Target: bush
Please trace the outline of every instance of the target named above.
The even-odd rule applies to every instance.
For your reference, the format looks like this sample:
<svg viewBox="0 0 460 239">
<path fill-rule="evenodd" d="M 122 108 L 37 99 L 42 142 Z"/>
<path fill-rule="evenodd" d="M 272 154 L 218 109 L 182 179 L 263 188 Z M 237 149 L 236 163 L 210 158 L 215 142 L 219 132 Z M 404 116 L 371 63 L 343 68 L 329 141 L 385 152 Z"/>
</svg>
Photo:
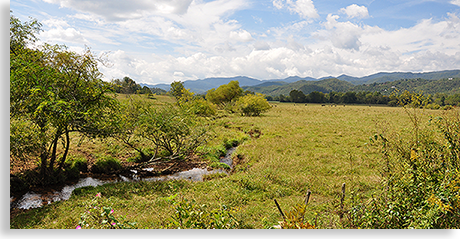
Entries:
<svg viewBox="0 0 460 239">
<path fill-rule="evenodd" d="M 241 113 L 241 115 L 246 116 L 258 116 L 262 113 L 268 111 L 271 107 L 267 100 L 266 100 L 262 94 L 257 93 L 256 95 L 249 94 L 239 98 L 236 102 L 235 106 L 237 110 L 237 112 Z"/>
<path fill-rule="evenodd" d="M 424 108 L 429 109 L 440 109 L 441 106 L 435 103 L 429 103 L 431 104 L 427 104 Z"/>
<path fill-rule="evenodd" d="M 165 150 L 173 157 L 186 157 L 195 152 L 199 146 L 204 144 L 208 137 L 208 127 L 205 123 L 205 119 L 198 118 L 186 109 L 172 105 L 167 105 L 164 107 L 150 108 L 145 113 L 141 119 L 142 127 L 142 136 L 152 142 L 160 150 Z"/>
<path fill-rule="evenodd" d="M 121 165 L 119 160 L 110 156 L 104 156 L 106 157 L 99 158 L 93 166 L 92 165 L 91 172 L 96 173 L 109 173 L 112 171 L 118 170 L 121 169 Z"/>
</svg>

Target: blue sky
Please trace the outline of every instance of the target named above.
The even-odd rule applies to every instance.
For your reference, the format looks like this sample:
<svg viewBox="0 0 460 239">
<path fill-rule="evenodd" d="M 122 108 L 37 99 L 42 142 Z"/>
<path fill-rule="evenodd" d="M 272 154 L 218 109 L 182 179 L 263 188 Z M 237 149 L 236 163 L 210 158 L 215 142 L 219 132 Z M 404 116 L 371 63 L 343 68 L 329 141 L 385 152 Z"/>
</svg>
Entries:
<svg viewBox="0 0 460 239">
<path fill-rule="evenodd" d="M 56 44 L 64 44 L 74 51 L 81 51 L 87 46 L 97 55 L 105 57 L 110 64 L 99 67 L 106 80 L 128 76 L 140 83 L 156 84 L 216 77 L 247 76 L 263 80 L 285 78 L 290 76 L 311 77 L 337 76 L 344 74 L 359 77 L 379 72 L 402 71 L 421 72 L 456 69 L 460 68 L 460 0 L 413 1 L 409 0 L 360 0 L 356 1 L 338 0 L 279 0 L 255 1 L 233 0 L 74 0 L 11 0 L 9 6 L 15 16 L 26 22 L 29 16 L 38 19 L 43 25 L 43 31 L 39 36 L 41 41 Z"/>
</svg>

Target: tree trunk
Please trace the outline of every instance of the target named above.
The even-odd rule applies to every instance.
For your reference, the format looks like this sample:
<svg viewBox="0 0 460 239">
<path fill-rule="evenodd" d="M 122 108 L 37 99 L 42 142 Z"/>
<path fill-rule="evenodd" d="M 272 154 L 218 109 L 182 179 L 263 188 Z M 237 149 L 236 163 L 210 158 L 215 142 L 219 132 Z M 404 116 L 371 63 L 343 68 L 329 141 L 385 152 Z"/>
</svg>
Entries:
<svg viewBox="0 0 460 239">
<path fill-rule="evenodd" d="M 55 136 L 55 137 L 52 143 L 52 152 L 49 165 L 48 167 L 50 172 L 51 172 L 55 171 L 53 170 L 56 158 L 56 156 L 57 146 L 60 134 L 59 132 L 61 131 L 57 130 Z"/>
<path fill-rule="evenodd" d="M 70 139 L 69 132 L 67 129 L 65 133 L 66 139 L 66 141 L 65 150 L 60 163 L 59 166 L 59 170 L 61 171 L 63 167 L 66 160 L 67 155 L 70 147 Z"/>
</svg>

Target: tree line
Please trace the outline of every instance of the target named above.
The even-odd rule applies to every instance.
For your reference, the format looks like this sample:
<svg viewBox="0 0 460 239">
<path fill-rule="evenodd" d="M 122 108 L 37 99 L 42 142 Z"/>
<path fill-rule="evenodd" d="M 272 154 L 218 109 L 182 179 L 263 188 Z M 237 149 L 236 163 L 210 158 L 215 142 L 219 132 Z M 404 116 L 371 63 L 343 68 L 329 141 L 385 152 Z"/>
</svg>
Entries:
<svg viewBox="0 0 460 239">
<path fill-rule="evenodd" d="M 286 96 L 282 94 L 278 96 L 265 96 L 268 101 L 290 102 L 297 103 L 319 103 L 342 104 L 378 104 L 392 106 L 399 106 L 400 99 L 411 92 L 407 91 L 400 92 L 396 91 L 389 95 L 385 95 L 379 92 L 364 91 L 358 92 L 351 91 L 345 92 L 333 92 L 326 93 L 315 91 L 305 95 L 301 90 L 294 89 Z M 427 105 L 429 108 L 438 109 L 447 106 L 460 106 L 460 93 L 450 95 L 443 93 L 436 93 L 438 94 L 424 96 L 427 100 Z M 415 92 L 411 93 L 415 95 Z"/>
</svg>

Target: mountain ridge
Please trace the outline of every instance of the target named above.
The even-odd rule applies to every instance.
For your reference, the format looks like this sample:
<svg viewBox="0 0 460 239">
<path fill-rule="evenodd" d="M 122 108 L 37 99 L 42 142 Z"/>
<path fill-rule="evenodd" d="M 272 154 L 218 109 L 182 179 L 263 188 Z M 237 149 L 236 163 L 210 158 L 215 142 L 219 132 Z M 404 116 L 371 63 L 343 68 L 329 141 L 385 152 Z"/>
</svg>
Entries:
<svg viewBox="0 0 460 239">
<path fill-rule="evenodd" d="M 282 79 L 259 80 L 257 79 L 245 76 L 225 77 L 216 77 L 193 80 L 188 80 L 183 82 L 184 87 L 195 93 L 201 94 L 213 88 L 217 88 L 221 85 L 226 84 L 233 80 L 239 81 L 241 87 L 245 88 L 250 87 L 257 87 L 257 85 L 266 84 L 291 84 L 299 81 L 316 82 L 332 78 L 351 83 L 356 86 L 361 85 L 387 82 L 391 82 L 403 79 L 417 79 L 419 78 L 429 80 L 435 80 L 453 78 L 460 78 L 460 70 L 445 70 L 443 71 L 438 71 L 418 73 L 408 72 L 380 72 L 366 76 L 360 77 L 355 77 L 342 74 L 336 77 L 329 76 L 320 78 L 306 77 L 292 76 Z M 141 83 L 140 85 L 152 88 L 160 88 L 169 91 L 170 85 L 168 84 L 158 84 L 154 85 Z"/>
</svg>

